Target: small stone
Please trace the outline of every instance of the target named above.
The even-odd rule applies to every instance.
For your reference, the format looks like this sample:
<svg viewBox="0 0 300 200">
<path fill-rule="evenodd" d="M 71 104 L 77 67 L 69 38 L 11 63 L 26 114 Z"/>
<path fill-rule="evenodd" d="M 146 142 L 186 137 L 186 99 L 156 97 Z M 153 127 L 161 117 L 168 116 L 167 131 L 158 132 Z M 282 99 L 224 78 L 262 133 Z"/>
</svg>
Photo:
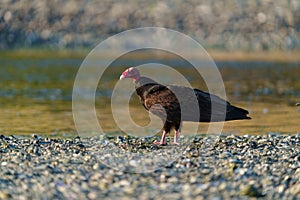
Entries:
<svg viewBox="0 0 300 200">
<path fill-rule="evenodd" d="M 51 36 L 51 30 L 47 29 L 44 29 L 41 33 L 41 37 L 46 40 L 50 38 Z"/>
<path fill-rule="evenodd" d="M 196 176 L 192 176 L 191 178 L 190 176 L 190 183 L 192 183 L 192 184 L 197 182 L 197 177 Z"/>
<path fill-rule="evenodd" d="M 12 18 L 12 14 L 11 11 L 7 11 L 6 13 L 5 11 L 4 18 L 5 22 L 9 22 Z"/>
<path fill-rule="evenodd" d="M 6 200 L 7 199 L 11 199 L 12 196 L 10 194 L 0 191 L 0 199 Z"/>
<path fill-rule="evenodd" d="M 284 185 L 280 185 L 279 187 L 278 185 L 278 192 L 281 193 L 285 190 L 285 186 Z"/>
<path fill-rule="evenodd" d="M 231 164 L 232 163 L 237 164 L 241 163 L 239 160 L 235 159 L 230 159 Z"/>
<path fill-rule="evenodd" d="M 138 166 L 138 162 L 135 160 L 130 160 L 129 163 L 129 165 L 133 167 L 137 167 Z"/>
<path fill-rule="evenodd" d="M 224 153 L 220 154 L 220 157 L 223 158 L 228 158 L 234 156 L 229 152 L 222 152 Z"/>
<path fill-rule="evenodd" d="M 108 183 L 104 182 L 100 182 L 99 184 L 99 188 L 102 190 L 107 190 L 108 186 Z"/>
<path fill-rule="evenodd" d="M 89 192 L 88 194 L 88 198 L 91 199 L 97 199 L 97 193 L 95 192 Z"/>
<path fill-rule="evenodd" d="M 120 136 L 118 136 L 116 142 L 119 143 L 125 143 L 125 141 L 124 137 Z"/>
<path fill-rule="evenodd" d="M 132 194 L 134 194 L 135 190 L 135 188 L 131 187 L 125 187 L 123 190 L 124 192 L 131 195 Z"/>
<path fill-rule="evenodd" d="M 257 19 L 260 24 L 265 23 L 267 19 L 267 17 L 264 13 L 260 12 L 257 14 Z"/>
<path fill-rule="evenodd" d="M 130 184 L 130 182 L 126 180 L 121 180 L 120 182 L 119 180 L 119 185 L 124 186 L 129 186 Z"/>
<path fill-rule="evenodd" d="M 249 184 L 251 185 L 247 185 L 241 192 L 242 195 L 245 195 L 251 197 L 262 197 L 264 196 L 259 189 L 254 186 L 255 185 Z"/>
</svg>

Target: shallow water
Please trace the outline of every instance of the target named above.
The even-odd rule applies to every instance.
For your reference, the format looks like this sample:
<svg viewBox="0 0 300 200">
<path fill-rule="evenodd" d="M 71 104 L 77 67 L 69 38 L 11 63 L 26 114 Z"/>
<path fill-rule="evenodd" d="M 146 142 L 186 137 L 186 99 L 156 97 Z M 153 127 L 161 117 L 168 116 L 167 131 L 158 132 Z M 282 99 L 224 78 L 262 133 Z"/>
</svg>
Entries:
<svg viewBox="0 0 300 200">
<path fill-rule="evenodd" d="M 0 116 L 0 134 L 28 135 L 34 133 L 50 136 L 72 136 L 77 135 L 73 120 L 72 111 L 72 90 L 77 71 L 84 59 L 78 58 L 56 58 L 52 56 L 48 58 L 22 59 L 6 58 L 2 56 L 0 60 L 1 65 L 0 70 L 0 101 L 1 105 Z M 277 133 L 291 134 L 300 132 L 299 120 L 300 116 L 300 107 L 294 107 L 295 102 L 300 101 L 300 62 L 275 62 L 243 61 L 220 61 L 216 62 L 225 84 L 227 98 L 231 103 L 249 110 L 252 120 L 226 122 L 222 133 L 249 134 L 263 134 L 272 132 Z M 116 63 L 106 70 L 99 83 L 96 95 L 96 107 L 99 123 L 105 132 L 117 133 L 121 130 L 117 127 L 111 115 L 110 102 L 112 91 L 121 73 L 126 68 Z M 169 64 L 185 76 L 192 86 L 206 91 L 206 85 L 202 78 L 194 72 L 192 68 L 186 67 L 176 60 L 169 60 L 164 64 Z M 130 104 L 131 115 L 134 121 L 141 125 L 146 125 L 149 121 L 148 115 L 138 101 L 137 97 L 133 95 Z M 130 65 L 144 63 L 142 59 L 129 60 L 123 60 L 123 65 Z M 199 132 L 205 132 L 207 124 L 201 123 L 199 127 Z"/>
</svg>

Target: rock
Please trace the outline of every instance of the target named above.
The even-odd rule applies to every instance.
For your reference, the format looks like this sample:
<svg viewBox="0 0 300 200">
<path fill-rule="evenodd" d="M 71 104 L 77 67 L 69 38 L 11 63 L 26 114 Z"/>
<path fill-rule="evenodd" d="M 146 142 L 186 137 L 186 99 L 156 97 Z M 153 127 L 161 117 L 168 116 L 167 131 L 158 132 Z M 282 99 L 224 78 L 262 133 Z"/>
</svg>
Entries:
<svg viewBox="0 0 300 200">
<path fill-rule="evenodd" d="M 260 24 L 262 24 L 266 22 L 267 21 L 267 17 L 264 13 L 260 12 L 257 14 L 257 19 Z"/>
<path fill-rule="evenodd" d="M 296 135 L 288 136 L 273 134 L 274 135 L 244 137 L 236 136 L 221 136 L 213 146 L 209 144 L 209 150 L 202 147 L 203 141 L 210 142 L 207 138 L 200 137 L 193 140 L 186 151 L 171 163 L 149 172 L 134 171 L 135 167 L 139 168 L 140 163 L 136 157 L 130 157 L 125 164 L 120 159 L 121 152 L 126 151 L 139 150 L 143 156 L 154 151 L 163 152 L 174 146 L 167 146 L 151 149 L 152 141 L 157 138 L 140 139 L 129 137 L 123 137 L 122 143 L 118 137 L 107 138 L 108 144 L 101 143 L 104 138 L 93 138 L 53 139 L 38 137 L 21 138 L 0 136 L 0 143 L 6 146 L 1 149 L 0 172 L 0 199 L 15 199 L 21 196 L 25 199 L 44 198 L 48 199 L 63 198 L 72 199 L 77 198 L 88 199 L 114 199 L 118 198 L 129 199 L 143 198 L 152 199 L 158 196 L 165 199 L 175 196 L 179 199 L 231 199 L 237 199 L 244 195 L 248 197 L 265 197 L 271 199 L 287 199 L 293 196 L 298 198 L 300 194 L 299 167 L 298 157 L 300 149 L 300 137 Z M 109 144 L 118 144 L 122 151 L 112 151 Z M 108 159 L 113 168 L 103 165 L 103 159 Z M 143 160 L 151 166 L 153 158 Z M 257 144 L 257 148 L 251 148 L 249 141 Z M 130 168 L 133 173 L 129 173 L 122 165 Z M 74 155 L 74 150 L 78 150 L 80 152 Z M 38 148 L 38 153 L 34 152 L 34 148 Z M 164 157 L 168 157 L 171 153 L 166 153 Z M 197 155 L 189 153 L 197 151 Z M 176 150 L 172 149 L 173 154 Z"/>
<path fill-rule="evenodd" d="M 242 189 L 241 194 L 244 195 L 251 197 L 262 197 L 264 196 L 260 190 L 258 188 L 251 184 L 252 185 L 248 185 L 243 188 L 245 189 Z"/>
<path fill-rule="evenodd" d="M 12 18 L 12 13 L 10 11 L 6 11 L 4 15 L 4 21 L 8 23 Z"/>
<path fill-rule="evenodd" d="M 97 197 L 97 193 L 92 191 L 88 193 L 88 198 L 91 199 L 99 199 Z"/>
</svg>

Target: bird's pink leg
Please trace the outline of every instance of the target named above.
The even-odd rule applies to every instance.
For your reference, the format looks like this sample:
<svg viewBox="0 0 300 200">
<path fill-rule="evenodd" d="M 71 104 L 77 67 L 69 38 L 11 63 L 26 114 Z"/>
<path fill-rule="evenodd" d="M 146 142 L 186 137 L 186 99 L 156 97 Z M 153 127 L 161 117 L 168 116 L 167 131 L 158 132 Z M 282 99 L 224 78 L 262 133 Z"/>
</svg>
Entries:
<svg viewBox="0 0 300 200">
<path fill-rule="evenodd" d="M 174 142 L 172 143 L 176 144 L 179 144 L 178 139 L 180 135 L 180 130 L 175 130 L 174 137 Z"/>
<path fill-rule="evenodd" d="M 179 126 L 180 127 L 175 127 L 174 138 L 174 142 L 172 143 L 179 145 L 179 144 L 178 140 L 180 135 L 182 124 L 181 122 Z"/>
<path fill-rule="evenodd" d="M 154 144 L 159 145 L 164 145 L 165 139 L 167 133 L 164 129 L 161 139 L 161 141 L 154 141 Z"/>
</svg>

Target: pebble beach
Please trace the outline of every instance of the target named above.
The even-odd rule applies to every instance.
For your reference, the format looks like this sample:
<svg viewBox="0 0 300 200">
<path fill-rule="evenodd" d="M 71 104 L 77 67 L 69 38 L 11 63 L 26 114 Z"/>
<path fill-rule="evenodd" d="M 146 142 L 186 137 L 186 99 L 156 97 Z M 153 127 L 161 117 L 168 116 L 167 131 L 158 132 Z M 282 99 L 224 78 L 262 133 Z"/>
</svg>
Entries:
<svg viewBox="0 0 300 200">
<path fill-rule="evenodd" d="M 156 137 L 144 139 L 125 136 L 92 138 L 86 139 L 80 137 L 59 139 L 42 137 L 35 135 L 28 137 L 0 136 L 0 199 L 216 199 L 247 199 L 251 198 L 272 199 L 300 199 L 300 134 L 292 135 L 285 135 L 269 134 L 265 135 L 249 136 L 223 135 L 217 136 L 215 142 L 207 144 L 208 137 L 197 135 L 184 148 L 176 160 L 168 165 L 157 168 L 152 171 L 135 173 L 127 170 L 119 170 L 102 162 L 106 158 L 110 159 L 114 154 L 106 150 L 109 144 L 113 144 L 117 148 L 125 151 L 136 152 L 143 155 L 149 152 L 156 152 L 175 153 L 167 150 L 173 145 L 161 146 L 156 146 L 152 144 Z M 130 161 L 128 167 L 136 168 L 136 163 Z"/>
<path fill-rule="evenodd" d="M 23 47 L 28 48 L 46 46 L 52 49 L 93 47 L 107 37 L 130 29 L 142 27 L 163 27 L 178 30 L 196 39 L 206 47 L 214 47 L 227 50 L 252 50 L 257 51 L 280 50 L 299 50 L 299 14 L 300 2 L 296 0 L 286 1 L 253 1 L 249 0 L 241 1 L 228 1 L 224 0 L 216 2 L 187 0 L 183 1 L 148 1 L 144 0 L 136 1 L 123 1 L 111 0 L 107 1 L 89 0 L 77 0 L 65 2 L 61 0 L 51 1 L 25 0 L 19 1 L 2 0 L 0 11 L 0 49 L 7 49 Z"/>
</svg>

